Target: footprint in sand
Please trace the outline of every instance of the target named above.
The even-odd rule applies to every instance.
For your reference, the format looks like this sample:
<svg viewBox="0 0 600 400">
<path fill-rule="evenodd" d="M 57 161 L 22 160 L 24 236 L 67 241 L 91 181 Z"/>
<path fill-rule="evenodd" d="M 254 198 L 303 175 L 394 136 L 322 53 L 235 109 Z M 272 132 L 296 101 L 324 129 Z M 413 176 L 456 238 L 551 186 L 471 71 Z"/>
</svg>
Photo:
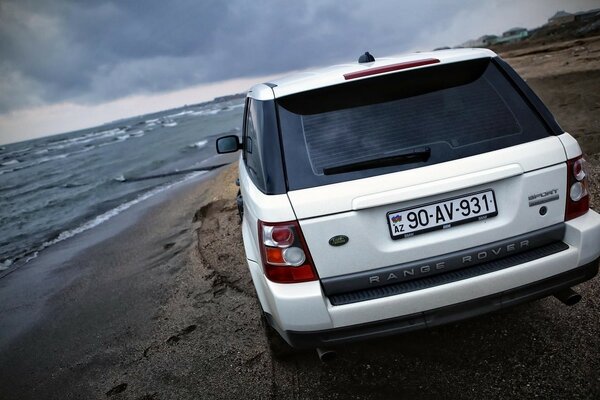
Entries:
<svg viewBox="0 0 600 400">
<path fill-rule="evenodd" d="M 117 394 L 124 392 L 127 388 L 127 383 L 122 383 L 110 389 L 106 394 L 107 397 L 110 397 Z"/>
<path fill-rule="evenodd" d="M 185 328 L 175 335 L 169 337 L 166 341 L 167 344 L 174 344 L 180 341 L 182 337 L 196 330 L 197 326 L 197 325 L 193 324 Z"/>
</svg>

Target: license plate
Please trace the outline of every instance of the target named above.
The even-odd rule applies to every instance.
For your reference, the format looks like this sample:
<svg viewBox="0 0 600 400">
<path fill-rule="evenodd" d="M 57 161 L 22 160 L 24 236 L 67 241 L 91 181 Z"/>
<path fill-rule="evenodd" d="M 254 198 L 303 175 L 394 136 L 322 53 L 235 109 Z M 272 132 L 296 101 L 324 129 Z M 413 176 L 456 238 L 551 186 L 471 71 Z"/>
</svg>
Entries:
<svg viewBox="0 0 600 400">
<path fill-rule="evenodd" d="M 387 218 L 392 240 L 401 239 L 436 230 L 445 229 L 458 225 L 489 218 L 498 215 L 493 189 L 475 193 L 407 209 L 387 212 Z"/>
</svg>

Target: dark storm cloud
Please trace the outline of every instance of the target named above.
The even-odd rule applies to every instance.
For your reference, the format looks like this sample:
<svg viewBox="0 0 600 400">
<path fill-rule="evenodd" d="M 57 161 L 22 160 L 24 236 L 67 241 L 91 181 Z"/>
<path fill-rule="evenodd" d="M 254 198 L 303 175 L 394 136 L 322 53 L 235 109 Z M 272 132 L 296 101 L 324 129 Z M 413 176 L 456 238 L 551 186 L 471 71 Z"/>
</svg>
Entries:
<svg viewBox="0 0 600 400">
<path fill-rule="evenodd" d="M 293 2 L 267 1 L 198 1 L 194 0 L 162 1 L 44 1 L 2 0 L 0 4 L 0 113 L 27 107 L 64 101 L 92 104 L 134 94 L 144 94 L 178 89 L 196 84 L 246 76 L 270 74 L 335 62 L 353 60 L 363 51 L 368 49 L 378 56 L 405 50 L 414 46 L 424 21 L 436 21 L 439 27 L 452 20 L 457 12 L 456 2 L 397 1 L 379 2 L 373 5 L 360 1 L 297 0 Z M 462 9 L 476 2 L 459 2 Z"/>
</svg>

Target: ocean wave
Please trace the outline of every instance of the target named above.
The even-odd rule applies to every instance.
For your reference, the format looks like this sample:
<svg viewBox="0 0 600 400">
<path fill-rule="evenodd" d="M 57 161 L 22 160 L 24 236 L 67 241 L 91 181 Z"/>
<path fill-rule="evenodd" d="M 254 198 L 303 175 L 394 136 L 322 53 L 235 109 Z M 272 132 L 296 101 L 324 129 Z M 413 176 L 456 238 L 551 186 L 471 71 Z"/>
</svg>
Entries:
<svg viewBox="0 0 600 400">
<path fill-rule="evenodd" d="M 41 158 L 37 160 L 33 163 L 32 164 L 28 164 L 27 167 L 33 166 L 52 161 L 67 158 L 71 156 L 87 152 L 92 150 L 96 147 L 94 146 L 89 146 L 77 151 L 46 157 Z"/>
<path fill-rule="evenodd" d="M 214 115 L 220 112 L 222 110 L 218 109 L 211 109 L 207 110 L 203 110 L 189 113 L 191 114 L 189 115 L 197 116 Z"/>
<path fill-rule="evenodd" d="M 84 186 L 85 186 L 89 185 L 85 183 L 79 183 L 69 182 L 71 183 L 67 183 L 60 186 L 62 188 L 70 189 L 71 188 L 76 188 Z"/>
<path fill-rule="evenodd" d="M 185 175 L 182 179 L 178 181 L 162 185 L 152 189 L 140 195 L 134 199 L 124 203 L 104 213 L 99 215 L 92 219 L 87 221 L 75 228 L 63 231 L 55 238 L 45 242 L 34 251 L 24 257 L 25 263 L 27 263 L 38 257 L 39 253 L 51 246 L 89 230 L 107 221 L 120 214 L 131 207 L 177 185 L 186 181 L 202 175 L 207 171 L 198 171 Z M 11 259 L 9 266 L 14 262 Z"/>
<path fill-rule="evenodd" d="M 59 150 L 77 145 L 79 145 L 113 137 L 117 135 L 125 133 L 125 129 L 117 128 L 106 130 L 101 131 L 93 132 L 73 138 L 65 139 L 60 140 L 52 143 L 53 144 L 46 149 L 50 150 Z"/>
<path fill-rule="evenodd" d="M 145 132 L 143 131 L 137 131 L 133 133 L 128 133 L 116 136 L 111 140 L 92 146 L 95 148 L 99 148 L 124 142 L 131 138 L 138 138 L 144 136 Z M 125 132 L 121 132 L 119 133 L 123 133 Z"/>
<path fill-rule="evenodd" d="M 11 157 L 12 156 L 20 156 L 29 151 L 33 147 L 27 147 L 23 149 L 18 149 L 2 154 L 3 159 L 6 159 Z"/>
<path fill-rule="evenodd" d="M 194 112 L 190 110 L 188 110 L 177 113 L 168 115 L 167 114 L 167 118 L 175 118 L 191 114 Z"/>
<path fill-rule="evenodd" d="M 179 124 L 175 121 L 170 120 L 166 120 L 161 122 L 162 126 L 167 127 L 173 127 L 178 125 Z"/>
<path fill-rule="evenodd" d="M 0 262 L 0 271 L 2 271 L 6 270 L 13 264 L 13 260 L 9 259 L 7 259 L 2 262 Z"/>
<path fill-rule="evenodd" d="M 65 153 L 52 156 L 43 157 L 25 162 L 20 162 L 9 164 L 12 165 L 18 165 L 18 167 L 10 169 L 0 169 L 0 175 L 7 173 L 17 172 L 18 171 L 56 160 L 63 159 L 78 154 L 87 152 L 92 150 L 97 146 L 90 146 L 84 148 L 80 150 L 69 153 Z M 6 164 L 2 164 L 3 167 Z"/>
<path fill-rule="evenodd" d="M 58 159 L 62 159 L 66 158 L 72 154 L 73 153 L 63 153 L 65 154 L 55 155 L 57 156 L 44 157 L 38 160 L 37 161 L 37 162 L 30 165 L 28 166 L 37 165 Z"/>
<path fill-rule="evenodd" d="M 190 144 L 186 147 L 191 148 L 195 148 L 200 149 L 206 146 L 208 142 L 208 140 L 207 139 L 194 143 Z"/>
<path fill-rule="evenodd" d="M 0 164 L 2 166 L 8 166 L 18 164 L 20 163 L 20 161 L 16 159 L 14 159 L 7 162 L 4 162 Z"/>
<path fill-rule="evenodd" d="M 47 190 L 60 189 L 71 189 L 87 187 L 95 188 L 94 187 L 93 183 L 89 183 L 73 181 L 71 177 L 65 175 L 64 177 L 56 179 L 49 178 L 32 182 L 19 184 L 7 187 L 6 190 L 4 187 L 0 188 L 0 192 L 6 192 L 2 197 L 7 201 L 11 201 L 16 200 L 15 203 L 19 203 L 19 199 L 34 193 L 39 194 L 38 198 L 42 198 L 45 195 L 39 195 Z M 20 217 L 31 212 L 35 212 L 39 211 L 39 208 L 33 208 L 27 209 L 24 205 L 20 209 Z M 54 200 L 51 200 L 45 203 L 46 206 L 51 205 Z M 76 194 L 80 194 L 82 190 L 78 190 Z M 75 195 L 71 193 L 71 198 Z"/>
<path fill-rule="evenodd" d="M 22 166 L 20 163 L 19 165 L 21 166 L 14 168 L 0 169 L 0 175 L 16 172 L 21 170 L 27 168 L 27 166 Z"/>
<path fill-rule="evenodd" d="M 12 185 L 4 185 L 0 186 L 0 193 L 5 192 L 9 192 L 13 190 L 19 189 L 27 185 L 26 181 L 24 184 L 22 181 L 20 183 Z M 2 171 L 0 171 L 0 176 L 2 173 Z"/>
</svg>

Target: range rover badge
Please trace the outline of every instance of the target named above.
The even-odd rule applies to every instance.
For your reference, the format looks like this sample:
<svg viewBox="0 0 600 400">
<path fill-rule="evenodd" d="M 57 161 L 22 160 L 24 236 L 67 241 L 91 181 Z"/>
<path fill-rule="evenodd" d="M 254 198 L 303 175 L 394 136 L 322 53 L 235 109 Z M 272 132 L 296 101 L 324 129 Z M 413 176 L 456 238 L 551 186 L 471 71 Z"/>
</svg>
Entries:
<svg viewBox="0 0 600 400">
<path fill-rule="evenodd" d="M 329 239 L 329 244 L 336 247 L 344 245 L 349 241 L 349 238 L 347 236 L 343 235 L 337 235 Z"/>
</svg>

